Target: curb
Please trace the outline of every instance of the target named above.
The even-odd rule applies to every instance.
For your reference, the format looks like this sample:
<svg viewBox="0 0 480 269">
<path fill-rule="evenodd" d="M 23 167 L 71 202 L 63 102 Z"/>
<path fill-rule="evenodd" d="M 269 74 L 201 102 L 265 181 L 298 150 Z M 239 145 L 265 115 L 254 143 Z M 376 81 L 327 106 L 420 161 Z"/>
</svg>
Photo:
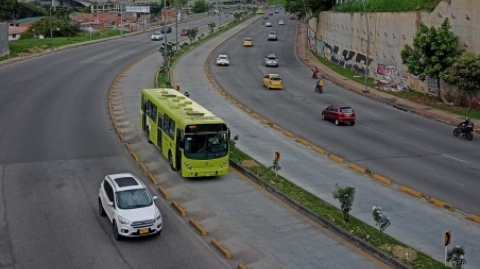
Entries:
<svg viewBox="0 0 480 269">
<path fill-rule="evenodd" d="M 153 27 L 148 30 L 144 31 L 139 31 L 117 36 L 107 38 L 81 42 L 67 45 L 54 48 L 53 50 L 44 51 L 40 53 L 26 56 L 22 57 L 16 57 L 6 60 L 0 62 L 0 68 L 13 64 L 30 60 L 36 58 L 55 53 L 55 52 L 64 51 L 70 49 L 84 46 L 92 44 L 100 43 L 112 40 L 120 39 L 133 36 L 139 35 L 160 29 L 164 26 L 162 25 L 160 26 Z M 180 23 L 178 25 L 188 22 L 196 20 L 195 18 L 191 20 L 187 20 Z M 169 26 L 173 26 L 175 24 L 169 24 Z"/>
<path fill-rule="evenodd" d="M 164 188 L 160 187 L 158 187 L 159 192 L 163 195 L 165 200 L 169 200 L 171 198 L 169 194 L 166 192 Z"/>
<path fill-rule="evenodd" d="M 230 252 L 214 239 L 212 239 L 211 242 L 211 244 L 215 246 L 215 248 L 221 252 L 225 257 L 225 258 L 230 259 L 232 258 L 232 256 Z"/>
<path fill-rule="evenodd" d="M 207 234 L 206 230 L 198 223 L 192 219 L 189 220 L 190 225 L 192 225 L 202 236 L 206 236 Z"/>
<path fill-rule="evenodd" d="M 187 216 L 187 212 L 175 201 L 174 200 L 171 204 L 174 209 L 182 216 Z"/>
</svg>

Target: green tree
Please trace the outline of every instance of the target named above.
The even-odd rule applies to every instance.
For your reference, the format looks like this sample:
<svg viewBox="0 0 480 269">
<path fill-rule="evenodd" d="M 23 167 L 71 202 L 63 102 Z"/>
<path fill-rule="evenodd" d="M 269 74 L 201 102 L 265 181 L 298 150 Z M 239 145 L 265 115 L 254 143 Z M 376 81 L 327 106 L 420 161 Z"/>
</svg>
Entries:
<svg viewBox="0 0 480 269">
<path fill-rule="evenodd" d="M 197 26 L 193 26 L 187 29 L 187 37 L 188 37 L 190 41 L 190 45 L 193 42 L 198 34 L 198 28 Z"/>
<path fill-rule="evenodd" d="M 458 56 L 458 49 L 459 37 L 452 32 L 448 18 L 446 18 L 440 27 L 437 29 L 433 26 L 429 28 L 424 24 L 420 22 L 420 27 L 413 41 L 413 47 L 407 44 L 401 52 L 402 61 L 407 67 L 409 72 L 424 81 L 427 76 L 436 79 L 438 88 L 440 89 L 440 80 L 444 78 L 447 72 L 447 69 L 453 65 L 456 56 Z M 439 96 L 441 96 L 440 91 L 439 92 Z"/>
<path fill-rule="evenodd" d="M 209 29 L 211 35 L 214 31 L 216 26 L 215 22 L 209 22 L 207 25 Z"/>
<path fill-rule="evenodd" d="M 286 0 L 284 8 L 287 12 L 291 13 L 295 13 L 301 19 L 306 18 L 305 10 L 306 8 L 307 13 L 316 13 L 329 10 L 335 5 L 335 0 Z"/>
<path fill-rule="evenodd" d="M 243 14 L 241 14 L 243 13 L 239 11 L 235 11 L 233 15 L 234 15 L 235 20 L 238 21 L 241 19 Z"/>
<path fill-rule="evenodd" d="M 447 69 L 447 73 L 444 77 L 445 82 L 454 85 L 455 90 L 458 92 L 458 97 L 464 96 L 462 94 L 468 94 L 471 98 L 472 94 L 475 97 L 480 90 L 480 55 L 478 56 L 470 52 L 462 51 L 459 57 L 456 59 L 451 67 Z M 459 98 L 454 101 L 455 105 L 460 98 Z M 471 107 L 471 102 L 469 104 Z"/>
<path fill-rule="evenodd" d="M 13 18 L 13 14 L 12 10 L 14 9 L 16 2 L 16 0 L 1 0 L 0 3 L 0 22 L 8 21 L 12 19 Z"/>
<path fill-rule="evenodd" d="M 462 269 L 463 267 L 466 263 L 466 261 L 464 257 L 465 255 L 465 251 L 463 246 L 458 245 L 448 251 L 446 260 L 452 264 L 453 268 L 458 269 Z"/>
<path fill-rule="evenodd" d="M 60 19 L 53 17 L 52 20 L 52 33 L 53 37 L 72 37 L 78 35 L 81 31 L 79 24 L 71 24 Z M 27 30 L 28 34 L 24 36 L 27 37 L 32 36 L 37 38 L 41 35 L 46 36 L 50 36 L 50 25 L 49 18 L 45 18 L 34 22 L 31 24 Z"/>
<path fill-rule="evenodd" d="M 208 5 L 204 0 L 198 0 L 200 1 L 196 1 L 192 7 L 191 10 L 193 13 L 202 13 L 207 11 L 209 6 Z"/>
<path fill-rule="evenodd" d="M 346 186 L 345 187 L 341 186 L 338 183 L 334 186 L 336 186 L 336 191 L 332 192 L 333 196 L 333 198 L 337 199 L 340 203 L 341 205 L 341 209 L 343 213 L 344 219 L 346 223 L 349 223 L 349 212 L 352 210 L 353 204 L 355 197 L 356 187 Z"/>
<path fill-rule="evenodd" d="M 17 2 L 14 7 L 13 10 L 16 16 L 16 19 L 20 19 L 24 18 L 40 16 L 48 16 L 48 12 L 44 9 L 43 8 L 32 3 L 27 3 Z"/>
</svg>

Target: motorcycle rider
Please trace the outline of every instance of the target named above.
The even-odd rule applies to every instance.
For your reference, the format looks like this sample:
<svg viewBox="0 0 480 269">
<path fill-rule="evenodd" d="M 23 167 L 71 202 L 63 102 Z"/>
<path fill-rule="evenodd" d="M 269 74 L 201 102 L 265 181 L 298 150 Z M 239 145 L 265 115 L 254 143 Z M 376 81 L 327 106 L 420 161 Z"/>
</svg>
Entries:
<svg viewBox="0 0 480 269">
<path fill-rule="evenodd" d="M 315 66 L 311 69 L 312 71 L 312 76 L 313 78 L 317 78 L 318 76 L 319 70 L 317 66 Z"/>
<path fill-rule="evenodd" d="M 318 91 L 322 92 L 324 88 L 324 83 L 323 78 L 320 77 L 316 84 L 315 91 Z"/>
<path fill-rule="evenodd" d="M 461 123 L 462 128 L 461 129 L 462 133 L 465 133 L 470 131 L 473 130 L 473 124 L 470 120 L 469 117 L 465 117 L 465 121 Z"/>
</svg>

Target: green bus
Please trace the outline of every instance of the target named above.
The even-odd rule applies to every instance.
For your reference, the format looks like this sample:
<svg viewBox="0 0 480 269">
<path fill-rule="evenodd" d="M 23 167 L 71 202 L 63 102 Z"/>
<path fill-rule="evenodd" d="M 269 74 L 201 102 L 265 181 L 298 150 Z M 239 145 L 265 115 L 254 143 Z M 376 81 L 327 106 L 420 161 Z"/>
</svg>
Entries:
<svg viewBox="0 0 480 269">
<path fill-rule="evenodd" d="M 178 172 L 184 177 L 202 177 L 228 175 L 229 166 L 229 150 L 230 132 L 223 120 L 175 89 L 160 88 L 162 89 L 144 89 L 141 93 L 141 117 L 140 121 L 142 130 L 146 135 L 149 142 L 155 145 L 169 161 L 171 169 Z"/>
</svg>

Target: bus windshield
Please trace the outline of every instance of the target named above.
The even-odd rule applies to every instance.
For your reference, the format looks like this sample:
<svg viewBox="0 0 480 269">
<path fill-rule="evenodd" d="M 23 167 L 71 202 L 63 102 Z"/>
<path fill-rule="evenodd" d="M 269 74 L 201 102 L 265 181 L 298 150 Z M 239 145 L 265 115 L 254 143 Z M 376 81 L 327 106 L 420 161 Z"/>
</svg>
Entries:
<svg viewBox="0 0 480 269">
<path fill-rule="evenodd" d="M 194 134 L 190 133 L 185 135 L 184 154 L 186 158 L 196 160 L 207 160 L 220 158 L 226 156 L 228 153 L 228 141 L 227 132 L 223 131 L 221 132 L 212 132 L 196 133 Z"/>
</svg>

